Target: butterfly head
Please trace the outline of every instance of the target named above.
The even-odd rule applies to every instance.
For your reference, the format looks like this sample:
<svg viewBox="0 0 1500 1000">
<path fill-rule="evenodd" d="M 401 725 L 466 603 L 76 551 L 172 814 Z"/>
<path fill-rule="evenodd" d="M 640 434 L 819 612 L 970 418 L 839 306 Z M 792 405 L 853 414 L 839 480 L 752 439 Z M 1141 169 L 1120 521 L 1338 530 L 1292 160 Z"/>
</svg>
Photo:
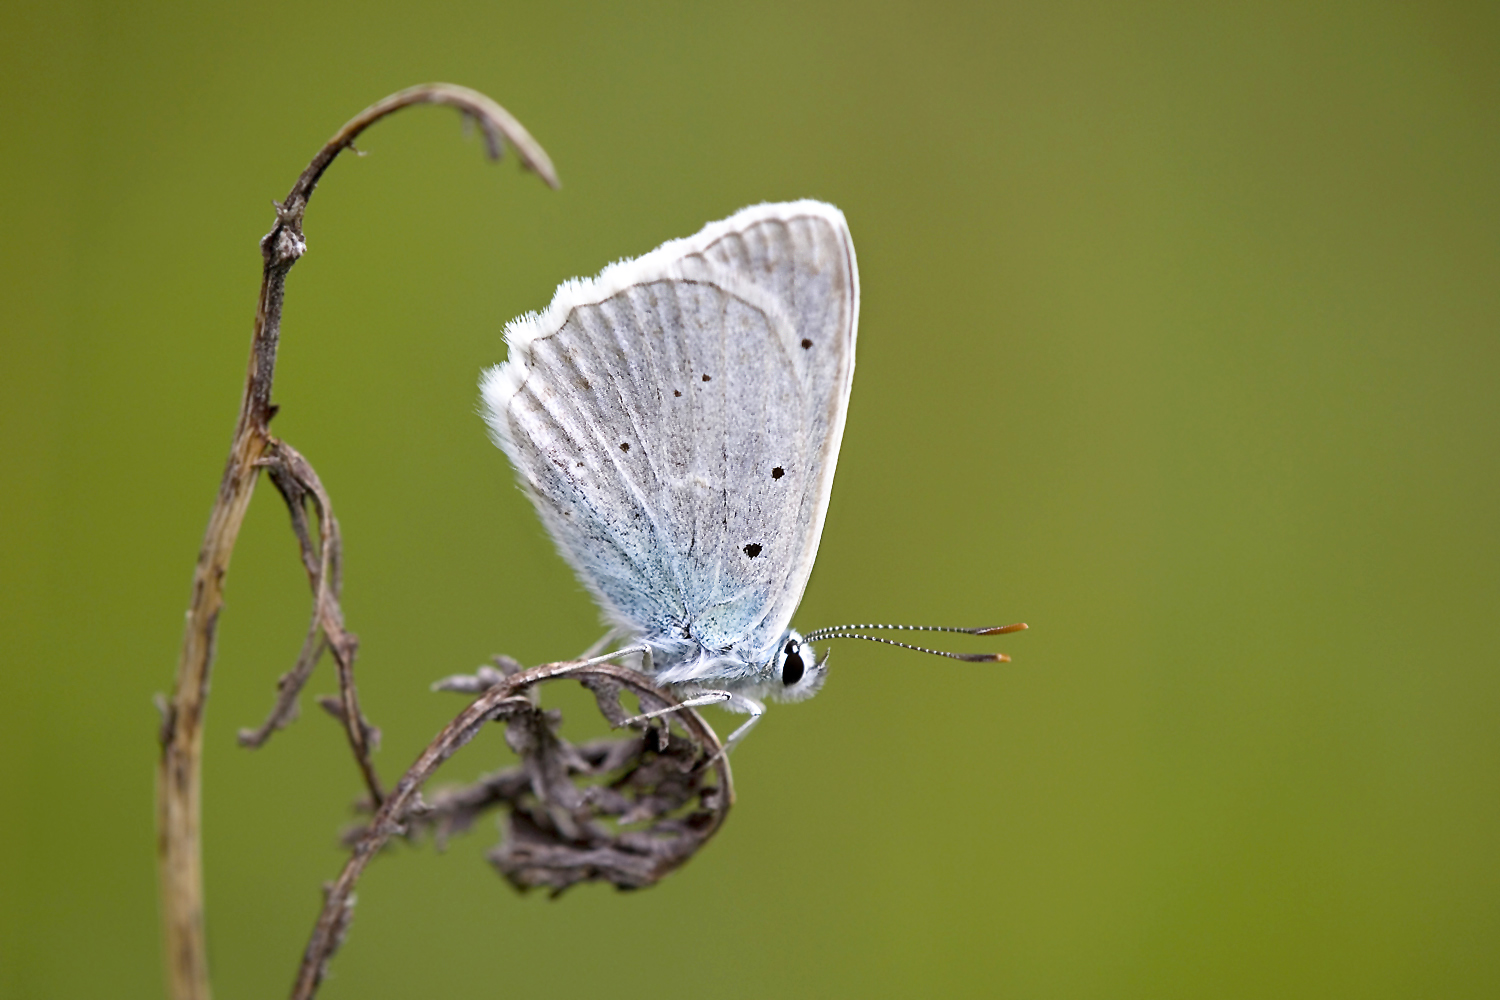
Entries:
<svg viewBox="0 0 1500 1000">
<path fill-rule="evenodd" d="M 779 701 L 800 701 L 811 697 L 820 690 L 826 680 L 828 653 L 818 659 L 812 646 L 797 631 L 789 629 L 783 634 L 775 657 L 770 665 L 774 676 L 768 695 Z"/>
</svg>

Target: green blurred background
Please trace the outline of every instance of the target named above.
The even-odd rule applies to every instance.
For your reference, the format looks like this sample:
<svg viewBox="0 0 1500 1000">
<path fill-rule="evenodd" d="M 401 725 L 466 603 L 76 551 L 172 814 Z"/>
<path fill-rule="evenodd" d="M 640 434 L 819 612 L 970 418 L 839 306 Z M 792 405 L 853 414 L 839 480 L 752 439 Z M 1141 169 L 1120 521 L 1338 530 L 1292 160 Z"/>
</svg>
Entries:
<svg viewBox="0 0 1500 1000">
<path fill-rule="evenodd" d="M 0 995 L 20 997 L 159 996 L 152 811 L 156 691 L 170 687 L 192 568 L 239 399 L 270 206 L 337 125 L 389 91 L 435 78 L 482 88 L 515 113 L 553 155 L 565 188 L 486 162 L 450 110 L 411 110 L 376 127 L 325 179 L 306 221 L 310 251 L 291 276 L 275 428 L 316 464 L 345 527 L 349 625 L 362 636 L 362 697 L 386 736 L 379 767 L 394 777 L 462 703 L 426 685 L 503 650 L 531 663 L 575 653 L 597 637 L 597 614 L 553 549 L 475 415 L 478 370 L 503 358 L 502 323 L 548 301 L 555 285 L 761 200 L 822 197 L 847 212 L 864 290 L 858 377 L 820 561 L 797 621 L 803 628 L 859 620 L 1033 625 L 998 644 L 1016 663 L 982 668 L 845 643 L 819 699 L 774 709 L 735 759 L 741 801 L 721 837 L 655 890 L 518 897 L 485 865 L 489 825 L 442 853 L 402 848 L 373 867 L 326 997 L 553 996 L 1481 997 L 1500 994 L 1500 672 L 1496 671 L 1500 473 L 1500 15 L 1493 3 L 628 5 L 37 4 L 22 0 L 0 9 L 0 171 L 4 176 L 0 751 Z M 314 708 L 259 754 L 236 748 L 235 729 L 259 721 L 300 642 L 308 601 L 279 496 L 262 483 L 232 566 L 207 731 L 205 842 L 211 957 L 220 998 L 284 996 L 359 787 L 336 726 Z M 465 779 L 503 760 L 493 739 L 459 756 L 443 774 Z"/>
</svg>

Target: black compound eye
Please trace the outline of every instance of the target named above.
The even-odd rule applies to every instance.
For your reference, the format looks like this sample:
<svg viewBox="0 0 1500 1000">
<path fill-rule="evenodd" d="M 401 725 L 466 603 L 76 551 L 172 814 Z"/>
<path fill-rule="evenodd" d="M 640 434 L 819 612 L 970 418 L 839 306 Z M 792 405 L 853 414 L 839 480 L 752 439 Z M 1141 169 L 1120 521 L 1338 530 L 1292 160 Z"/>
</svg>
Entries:
<svg viewBox="0 0 1500 1000">
<path fill-rule="evenodd" d="M 784 649 L 785 657 L 782 670 L 782 681 L 785 686 L 790 686 L 795 684 L 804 676 L 805 666 L 799 651 L 799 644 L 795 641 L 789 641 Z"/>
</svg>

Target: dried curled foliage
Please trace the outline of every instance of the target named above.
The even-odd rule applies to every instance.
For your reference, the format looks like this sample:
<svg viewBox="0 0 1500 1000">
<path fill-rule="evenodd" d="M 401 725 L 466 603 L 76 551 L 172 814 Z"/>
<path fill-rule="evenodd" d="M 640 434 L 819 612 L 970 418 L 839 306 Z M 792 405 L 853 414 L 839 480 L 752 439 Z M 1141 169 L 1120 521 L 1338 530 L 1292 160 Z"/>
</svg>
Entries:
<svg viewBox="0 0 1500 1000">
<path fill-rule="evenodd" d="M 434 687 L 479 695 L 437 735 L 381 802 L 370 821 L 351 836 L 351 855 L 330 887 L 298 971 L 292 1000 L 310 1000 L 348 927 L 355 886 L 366 867 L 394 836 L 460 830 L 491 805 L 511 808 L 512 834 L 500 848 L 508 877 L 518 886 L 547 885 L 556 893 L 581 881 L 606 880 L 627 889 L 648 886 L 679 867 L 721 827 L 733 802 L 732 775 L 717 735 L 694 711 L 655 686 L 648 676 L 601 659 L 552 663 L 525 670 L 504 656 L 496 660 L 501 669 L 483 668 L 476 675 L 451 677 Z M 558 716 L 536 705 L 533 688 L 543 682 L 565 678 L 579 681 L 593 691 L 602 714 L 615 726 L 641 726 L 618 701 L 623 692 L 634 694 L 645 713 L 665 713 L 638 737 L 575 747 L 557 735 Z M 420 792 L 438 768 L 490 723 L 504 720 L 522 762 L 519 768 L 439 799 L 437 806 L 424 802 Z"/>
<path fill-rule="evenodd" d="M 440 790 L 408 812 L 403 825 L 408 838 L 429 834 L 440 844 L 471 827 L 486 811 L 503 810 L 503 840 L 488 856 L 497 869 L 518 890 L 545 887 L 555 895 L 581 882 L 607 882 L 625 890 L 652 886 L 691 858 L 721 826 L 732 798 L 730 773 L 712 731 L 688 709 L 643 724 L 645 731 L 623 738 L 594 740 L 577 746 L 559 735 L 562 713 L 517 700 L 504 715 L 507 743 L 521 760 L 517 766 L 486 776 L 467 786 Z M 636 696 L 644 713 L 672 706 L 642 675 L 610 665 L 608 674 L 581 670 L 575 678 L 592 691 L 601 712 L 613 727 L 623 726 L 632 715 L 619 702 L 627 689 Z M 437 689 L 482 694 L 517 676 L 520 666 L 508 658 L 496 657 L 498 669 L 486 667 L 474 675 L 449 677 L 435 685 Z"/>
</svg>

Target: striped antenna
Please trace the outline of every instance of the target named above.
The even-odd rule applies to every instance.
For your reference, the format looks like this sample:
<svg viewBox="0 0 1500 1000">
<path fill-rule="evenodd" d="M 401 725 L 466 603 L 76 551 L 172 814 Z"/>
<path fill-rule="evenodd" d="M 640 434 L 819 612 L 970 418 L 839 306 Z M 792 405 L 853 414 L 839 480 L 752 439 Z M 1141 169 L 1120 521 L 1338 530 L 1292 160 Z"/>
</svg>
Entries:
<svg viewBox="0 0 1500 1000">
<path fill-rule="evenodd" d="M 816 641 L 822 638 L 834 638 L 836 633 L 842 633 L 854 630 L 889 630 L 945 632 L 987 636 L 1017 632 L 1028 628 L 1027 623 L 1016 623 L 1010 625 L 995 627 L 974 627 L 922 626 L 890 624 L 852 624 L 821 628 L 804 636 L 805 641 Z"/>
<path fill-rule="evenodd" d="M 1010 662 L 1010 658 L 1004 654 L 968 654 L 934 649 L 852 631 L 857 629 L 943 632 L 988 636 L 1021 631 L 1028 627 L 1024 622 L 1005 626 L 972 628 L 939 626 L 923 626 L 884 624 L 859 624 L 822 628 L 807 634 L 803 637 L 804 641 L 810 643 L 831 639 L 858 639 L 886 644 L 938 656 L 969 662 Z"/>
</svg>

